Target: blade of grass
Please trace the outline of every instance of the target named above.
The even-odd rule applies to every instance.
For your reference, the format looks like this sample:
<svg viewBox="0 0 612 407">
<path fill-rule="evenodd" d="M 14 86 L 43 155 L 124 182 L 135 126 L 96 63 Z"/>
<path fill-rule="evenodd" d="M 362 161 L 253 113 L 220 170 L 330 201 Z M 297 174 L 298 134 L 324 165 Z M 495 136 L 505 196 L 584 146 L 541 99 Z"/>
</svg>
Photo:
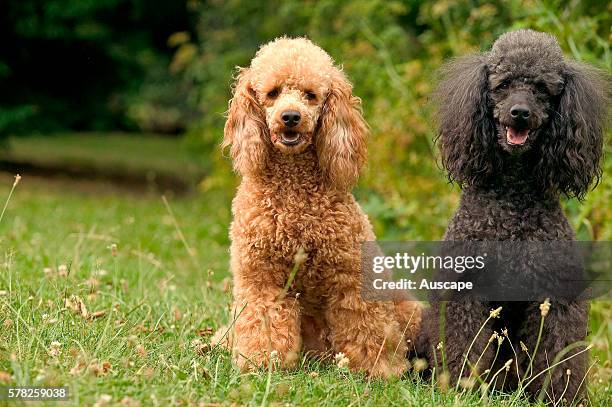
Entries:
<svg viewBox="0 0 612 407">
<path fill-rule="evenodd" d="M 18 173 L 16 176 L 15 174 L 15 179 L 12 186 L 1 213 L 0 214 L 0 223 L 1 223 L 13 193 L 16 187 L 19 183 L 21 179 L 21 177 Z"/>
</svg>

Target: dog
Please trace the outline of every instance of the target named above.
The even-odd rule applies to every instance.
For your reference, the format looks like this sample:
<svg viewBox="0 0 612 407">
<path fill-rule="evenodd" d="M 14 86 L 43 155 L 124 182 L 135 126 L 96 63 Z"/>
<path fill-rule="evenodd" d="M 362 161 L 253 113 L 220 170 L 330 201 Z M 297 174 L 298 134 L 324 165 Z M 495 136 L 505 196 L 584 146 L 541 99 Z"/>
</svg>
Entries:
<svg viewBox="0 0 612 407">
<path fill-rule="evenodd" d="M 366 301 L 361 294 L 361 243 L 376 240 L 370 222 L 350 192 L 366 159 L 367 126 L 362 116 L 359 98 L 352 95 L 352 85 L 326 52 L 306 38 L 279 38 L 261 47 L 248 68 L 239 69 L 224 131 L 223 148 L 229 147 L 235 170 L 242 178 L 233 202 L 233 221 L 231 225 L 231 269 L 233 276 L 234 320 L 231 330 L 221 329 L 213 341 L 231 348 L 235 362 L 243 370 L 262 367 L 294 368 L 301 352 L 317 355 L 341 353 L 341 359 L 352 369 L 377 377 L 400 376 L 407 368 L 407 340 L 413 340 L 418 331 L 420 322 L 420 304 L 412 301 Z"/>
<path fill-rule="evenodd" d="M 460 58 L 442 69 L 443 77 L 437 92 L 439 129 L 437 138 L 443 165 L 450 179 L 462 187 L 460 206 L 448 224 L 444 239 L 449 241 L 575 241 L 575 234 L 563 213 L 559 200 L 561 195 L 583 198 L 602 173 L 600 166 L 608 104 L 608 84 L 602 74 L 592 67 L 565 58 L 556 39 L 548 34 L 525 29 L 507 33 L 498 38 L 489 52 Z M 542 314 L 545 319 L 539 347 L 531 368 L 534 376 L 550 367 L 556 355 L 571 344 L 580 344 L 587 336 L 588 304 L 584 301 L 553 301 L 547 309 L 546 301 L 497 303 L 465 299 L 445 305 L 445 337 L 440 337 L 441 302 L 434 301 L 424 316 L 423 333 L 420 349 L 437 369 L 442 369 L 442 356 L 453 381 L 473 373 L 472 368 L 463 369 L 465 356 L 472 341 L 492 310 L 502 306 L 501 314 L 486 325 L 475 341 L 468 356 L 469 364 L 480 373 L 488 369 L 495 371 L 511 358 L 514 364 L 505 380 L 506 389 L 513 390 L 529 369 L 530 360 L 526 352 L 521 351 L 523 344 L 530 353 L 535 351 Z M 577 346 L 565 356 L 571 358 L 553 369 L 550 385 L 546 390 L 549 400 L 578 400 L 583 390 L 588 356 L 584 346 Z M 496 330 L 500 335 L 506 327 L 511 342 L 518 355 L 517 361 L 507 342 L 500 350 L 495 367 L 491 365 L 496 356 L 494 346 L 488 347 L 488 341 Z M 544 385 L 547 373 L 534 378 L 526 391 L 535 396 Z"/>
</svg>

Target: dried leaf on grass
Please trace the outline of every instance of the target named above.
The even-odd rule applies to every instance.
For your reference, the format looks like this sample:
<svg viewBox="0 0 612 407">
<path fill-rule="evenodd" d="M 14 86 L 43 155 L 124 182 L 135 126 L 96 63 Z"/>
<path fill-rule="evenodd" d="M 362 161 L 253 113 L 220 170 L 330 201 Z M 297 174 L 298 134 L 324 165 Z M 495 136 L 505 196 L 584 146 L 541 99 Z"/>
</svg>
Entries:
<svg viewBox="0 0 612 407">
<path fill-rule="evenodd" d="M 87 320 L 92 320 L 97 319 L 103 317 L 107 315 L 107 311 L 103 310 L 95 311 L 90 313 L 87 308 L 82 298 L 76 295 L 71 295 L 70 297 L 65 299 L 65 307 L 70 310 L 75 314 L 78 315 Z"/>
<path fill-rule="evenodd" d="M 7 384 L 11 382 L 12 380 L 12 376 L 10 373 L 2 371 L 0 371 L 0 383 L 4 383 Z"/>
<path fill-rule="evenodd" d="M 107 313 L 107 311 L 105 310 L 99 310 L 101 311 L 96 311 L 90 314 L 90 319 L 95 319 L 100 318 L 106 315 Z"/>
<path fill-rule="evenodd" d="M 80 297 L 75 295 L 71 295 L 70 297 L 65 299 L 65 306 L 69 309 L 74 313 L 81 316 L 86 319 L 90 316 L 89 315 L 86 305 Z"/>
<path fill-rule="evenodd" d="M 210 336 L 214 333 L 214 329 L 211 327 L 204 327 L 206 328 L 197 329 L 196 333 L 197 333 L 198 336 L 203 337 Z"/>
</svg>

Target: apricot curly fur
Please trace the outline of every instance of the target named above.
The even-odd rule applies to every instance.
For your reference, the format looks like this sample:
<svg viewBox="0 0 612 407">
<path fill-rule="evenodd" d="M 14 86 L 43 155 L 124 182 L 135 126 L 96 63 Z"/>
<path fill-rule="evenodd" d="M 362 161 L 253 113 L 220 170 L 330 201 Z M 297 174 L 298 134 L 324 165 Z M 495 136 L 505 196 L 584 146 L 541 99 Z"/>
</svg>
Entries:
<svg viewBox="0 0 612 407">
<path fill-rule="evenodd" d="M 365 162 L 367 126 L 361 114 L 359 99 L 352 95 L 352 86 L 327 53 L 306 38 L 280 38 L 262 46 L 248 68 L 239 69 L 226 123 L 223 148 L 229 147 L 234 167 L 242 178 L 232 205 L 233 219 L 230 232 L 235 323 L 223 340 L 224 327 L 213 340 L 231 348 L 237 365 L 244 370 L 266 366 L 272 361 L 275 367 L 291 368 L 296 366 L 300 352 L 321 356 L 343 352 L 350 360 L 349 367 L 379 377 L 399 376 L 406 370 L 407 339 L 413 341 L 420 325 L 420 303 L 400 299 L 388 302 L 365 301 L 361 295 L 361 242 L 375 240 L 371 224 L 350 192 Z M 294 257 L 301 246 L 307 255 L 286 295 L 282 293 L 294 263 Z M 287 110 L 299 112 L 301 119 L 295 127 L 286 127 L 280 115 Z M 283 137 L 299 137 L 298 145 L 285 145 Z"/>
</svg>

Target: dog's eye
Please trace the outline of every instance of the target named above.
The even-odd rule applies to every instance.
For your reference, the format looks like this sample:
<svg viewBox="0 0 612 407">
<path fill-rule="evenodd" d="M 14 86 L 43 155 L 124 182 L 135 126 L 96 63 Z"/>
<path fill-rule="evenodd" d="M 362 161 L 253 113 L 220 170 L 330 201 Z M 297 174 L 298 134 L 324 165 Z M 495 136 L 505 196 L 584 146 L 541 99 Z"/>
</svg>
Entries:
<svg viewBox="0 0 612 407">
<path fill-rule="evenodd" d="M 267 97 L 272 98 L 276 98 L 279 94 L 279 90 L 280 89 L 276 88 L 267 93 Z"/>
<path fill-rule="evenodd" d="M 548 93 L 548 88 L 545 83 L 540 83 L 542 82 L 536 84 L 536 86 L 537 90 L 542 93 Z"/>
<path fill-rule="evenodd" d="M 505 80 L 496 88 L 499 89 L 507 89 L 510 85 L 511 81 L 509 80 Z"/>
<path fill-rule="evenodd" d="M 314 92 L 310 91 L 305 91 L 305 93 L 306 99 L 311 100 L 315 100 L 316 98 L 316 94 Z"/>
</svg>

